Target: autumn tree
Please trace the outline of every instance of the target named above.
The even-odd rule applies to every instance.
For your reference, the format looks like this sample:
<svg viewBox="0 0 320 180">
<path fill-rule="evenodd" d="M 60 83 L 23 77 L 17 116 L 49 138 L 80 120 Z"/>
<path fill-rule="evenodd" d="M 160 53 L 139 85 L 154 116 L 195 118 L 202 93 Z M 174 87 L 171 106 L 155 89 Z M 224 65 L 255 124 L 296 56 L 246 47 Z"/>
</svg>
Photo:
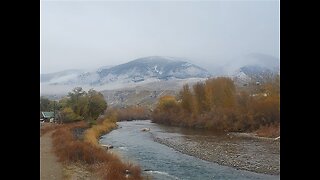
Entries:
<svg viewBox="0 0 320 180">
<path fill-rule="evenodd" d="M 260 125 L 268 125 L 276 123 L 280 123 L 280 86 L 279 77 L 276 77 L 265 83 L 262 87 L 262 92 L 256 96 L 255 96 L 254 100 L 250 105 L 250 109 L 251 109 L 250 113 L 254 115 L 254 118 L 256 122 Z"/>
<path fill-rule="evenodd" d="M 40 111 L 51 111 L 52 107 L 51 108 L 51 103 L 49 99 L 44 97 L 40 97 Z"/>
<path fill-rule="evenodd" d="M 153 112 L 152 114 L 152 118 L 154 122 L 158 122 L 166 124 L 174 124 L 177 119 L 177 114 L 181 113 L 180 112 L 180 108 L 174 96 L 172 96 L 166 95 L 168 96 L 164 96 L 160 97 L 159 101 L 156 108 Z"/>
<path fill-rule="evenodd" d="M 68 102 L 68 106 L 72 108 L 73 112 L 81 116 L 84 116 L 86 111 L 87 105 L 87 100 L 86 93 L 81 87 L 77 87 L 72 90 L 73 91 L 68 93 L 69 100 Z"/>
<path fill-rule="evenodd" d="M 162 110 L 171 110 L 177 107 L 178 105 L 178 104 L 174 96 L 166 95 L 168 96 L 164 96 L 160 97 L 158 105 L 158 108 Z"/>
<path fill-rule="evenodd" d="M 63 107 L 62 106 L 59 102 L 60 101 L 49 100 L 48 98 L 41 96 L 40 99 L 40 111 L 50 111 L 59 110 Z"/>
<path fill-rule="evenodd" d="M 211 103 L 208 104 L 215 106 L 213 107 L 220 107 L 227 108 L 234 107 L 236 102 L 236 91 L 234 83 L 230 78 L 222 77 L 217 77 L 219 78 L 210 79 L 206 81 L 207 91 L 207 93 L 213 93 L 209 95 L 206 96 L 210 98 L 207 100 Z"/>
<path fill-rule="evenodd" d="M 195 107 L 199 113 L 205 112 L 209 110 L 209 108 L 208 104 L 206 100 L 205 89 L 205 84 L 200 82 L 199 82 L 194 85 L 193 86 L 194 95 L 196 103 L 195 102 Z"/>
<path fill-rule="evenodd" d="M 264 81 L 263 84 L 256 85 L 254 93 L 251 91 L 237 90 L 232 79 L 225 77 L 219 77 L 206 80 L 204 83 L 199 82 L 193 85 L 193 91 L 191 91 L 188 85 L 184 85 L 178 95 L 177 100 L 171 96 L 165 96 L 160 98 L 156 108 L 155 109 L 152 114 L 152 121 L 172 125 L 211 129 L 215 131 L 253 131 L 266 127 L 270 129 L 270 127 L 279 127 L 280 121 L 280 78 L 278 77 Z"/>
<path fill-rule="evenodd" d="M 61 105 L 62 103 L 64 107 L 62 112 L 65 114 L 65 117 L 70 117 L 67 119 L 84 119 L 88 121 L 95 120 L 97 119 L 99 115 L 103 113 L 106 109 L 107 108 L 107 104 L 102 94 L 92 89 L 89 90 L 87 94 L 86 90 L 85 92 L 81 87 L 77 87 L 72 90 L 73 91 L 68 93 L 68 98 L 66 99 L 61 100 Z"/>
<path fill-rule="evenodd" d="M 72 110 L 73 109 L 69 107 L 65 107 L 65 109 L 64 107 L 60 113 L 60 115 L 64 122 L 71 122 L 77 120 L 83 120 L 83 118 L 77 114 Z"/>
<path fill-rule="evenodd" d="M 186 84 L 186 86 L 185 84 L 179 94 L 179 99 L 181 102 L 181 106 L 187 113 L 191 113 L 193 110 L 193 96 L 191 92 L 188 84 Z"/>
<path fill-rule="evenodd" d="M 88 92 L 88 112 L 88 116 L 94 120 L 98 118 L 99 115 L 105 111 L 107 107 L 107 103 L 104 98 L 104 97 L 101 93 L 96 91 L 92 89 L 91 88 Z"/>
</svg>

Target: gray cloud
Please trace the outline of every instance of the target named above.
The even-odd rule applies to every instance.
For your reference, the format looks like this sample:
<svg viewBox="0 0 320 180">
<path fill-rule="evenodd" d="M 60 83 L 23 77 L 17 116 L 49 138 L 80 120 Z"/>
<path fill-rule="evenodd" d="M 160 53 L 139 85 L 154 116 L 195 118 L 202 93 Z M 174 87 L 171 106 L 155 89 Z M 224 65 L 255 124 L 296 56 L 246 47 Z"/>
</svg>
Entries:
<svg viewBox="0 0 320 180">
<path fill-rule="evenodd" d="M 137 2 L 89 1 L 43 1 L 41 9 L 41 73 L 48 73 L 68 69 L 80 69 L 95 68 L 100 66 L 120 64 L 139 57 L 158 55 L 178 57 L 185 57 L 200 65 L 204 65 L 209 69 L 216 65 L 223 64 L 229 61 L 236 61 L 236 57 L 253 53 L 261 53 L 279 58 L 279 1 L 211 1 L 201 2 L 193 1 L 180 2 L 163 1 L 153 2 L 141 1 Z"/>
</svg>

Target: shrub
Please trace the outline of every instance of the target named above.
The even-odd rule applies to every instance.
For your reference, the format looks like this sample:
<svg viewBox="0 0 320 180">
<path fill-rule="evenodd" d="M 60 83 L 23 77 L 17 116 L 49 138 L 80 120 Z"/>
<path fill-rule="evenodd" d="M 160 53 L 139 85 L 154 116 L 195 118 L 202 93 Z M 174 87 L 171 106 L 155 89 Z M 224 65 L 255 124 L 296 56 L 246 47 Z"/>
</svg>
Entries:
<svg viewBox="0 0 320 180">
<path fill-rule="evenodd" d="M 93 126 L 91 131 L 87 131 L 92 133 L 89 139 L 85 142 L 78 140 L 76 140 L 71 131 L 74 128 L 87 127 L 87 124 L 83 122 L 64 125 L 55 130 L 52 136 L 53 138 L 53 146 L 55 151 L 58 156 L 60 161 L 67 163 L 79 162 L 91 165 L 91 169 L 105 179 L 126 179 L 138 180 L 142 179 L 140 167 L 130 164 L 124 163 L 115 155 L 109 153 L 99 146 L 97 146 L 96 141 L 92 141 L 91 138 L 100 136 L 95 132 L 106 132 L 110 130 L 115 127 L 115 121 L 109 120 L 111 119 L 106 119 L 103 123 Z M 126 170 L 130 171 L 130 176 L 126 178 Z M 86 132 L 86 136 L 88 135 Z"/>
<path fill-rule="evenodd" d="M 238 92 L 232 80 L 228 78 L 220 77 L 207 80 L 205 83 L 198 83 L 193 86 L 193 93 L 189 88 L 189 86 L 184 85 L 177 98 L 178 102 L 174 96 L 165 96 L 160 98 L 158 103 L 151 116 L 153 122 L 186 127 L 204 128 L 216 131 L 236 131 L 240 132 L 247 131 L 254 131 L 262 127 L 269 127 L 271 124 L 276 125 L 280 125 L 280 101 L 279 78 L 268 82 L 256 88 L 251 94 L 245 91 Z M 265 131 L 270 133 L 273 131 Z"/>
<path fill-rule="evenodd" d="M 63 109 L 61 113 L 62 118 L 64 122 L 70 122 L 83 119 L 83 118 L 75 113 L 74 112 L 70 107 L 67 107 Z"/>
<path fill-rule="evenodd" d="M 147 109 L 142 107 L 136 106 L 128 106 L 130 107 L 122 108 L 116 108 L 108 110 L 108 114 L 109 112 L 113 112 L 116 114 L 117 120 L 118 121 L 135 120 L 143 120 L 150 119 L 150 110 Z"/>
</svg>

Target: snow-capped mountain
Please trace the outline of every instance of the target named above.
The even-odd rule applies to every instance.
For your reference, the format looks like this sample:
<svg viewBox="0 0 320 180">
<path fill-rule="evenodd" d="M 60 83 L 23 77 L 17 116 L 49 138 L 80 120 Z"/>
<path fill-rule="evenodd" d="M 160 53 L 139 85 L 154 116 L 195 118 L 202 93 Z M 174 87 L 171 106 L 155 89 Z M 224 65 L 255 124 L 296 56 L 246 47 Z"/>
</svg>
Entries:
<svg viewBox="0 0 320 180">
<path fill-rule="evenodd" d="M 41 75 L 41 83 L 45 85 L 66 85 L 89 86 L 95 87 L 105 85 L 114 85 L 147 82 L 145 83 L 164 80 L 180 79 L 195 78 L 206 78 L 210 76 L 210 73 L 206 70 L 198 66 L 191 64 L 184 60 L 179 58 L 156 56 L 150 56 L 152 57 L 147 57 L 136 59 L 127 63 L 126 63 L 111 67 L 102 67 L 96 70 L 89 72 L 85 72 L 80 70 L 76 71 L 65 71 L 56 73 L 46 74 Z"/>
<path fill-rule="evenodd" d="M 279 71 L 256 65 L 247 65 L 249 66 L 244 66 L 240 68 L 236 71 L 234 73 L 232 76 L 233 80 L 237 83 L 241 83 L 245 84 L 251 82 L 263 82 L 271 78 L 277 76 L 275 75 L 279 74 Z"/>
<path fill-rule="evenodd" d="M 62 82 L 66 82 L 75 78 L 84 72 L 83 70 L 73 69 L 69 70 L 66 70 L 54 73 L 42 74 L 41 74 L 40 78 L 40 82 L 43 83 L 48 83 L 53 84 Z"/>
<path fill-rule="evenodd" d="M 279 59 L 273 56 L 268 55 L 259 53 L 253 53 L 247 54 L 242 56 L 234 57 L 224 64 L 215 68 L 220 70 L 218 76 L 226 76 L 231 78 L 238 84 L 245 84 L 257 81 L 262 82 L 266 81 L 275 76 L 280 74 L 280 63 Z M 218 73 L 213 73 L 216 74 Z"/>
<path fill-rule="evenodd" d="M 99 91 L 141 87 L 144 89 L 149 88 L 153 91 L 154 90 L 165 89 L 176 90 L 181 88 L 183 84 L 204 81 L 209 77 L 222 76 L 226 76 L 231 78 L 239 85 L 245 84 L 256 81 L 263 82 L 276 75 L 280 74 L 279 59 L 274 57 L 256 53 L 247 56 L 236 58 L 232 62 L 219 66 L 212 65 L 213 69 L 219 70 L 219 73 L 215 72 L 210 72 L 196 65 L 189 63 L 187 59 L 159 56 L 153 56 L 136 59 L 126 63 L 114 66 L 104 66 L 91 71 L 79 70 L 68 70 L 55 73 L 45 74 L 41 75 L 41 90 L 43 94 L 62 94 L 70 91 L 75 87 L 80 86 L 87 90 L 93 88 Z"/>
<path fill-rule="evenodd" d="M 144 81 L 151 78 L 152 79 L 166 80 L 171 79 L 183 79 L 195 77 L 204 78 L 210 76 L 209 72 L 202 68 L 198 66 L 189 63 L 185 61 L 177 60 L 173 58 L 164 57 L 158 56 L 153 56 L 151 57 L 140 58 L 124 64 L 119 65 L 109 69 L 104 69 L 97 72 L 99 79 L 96 83 L 102 84 L 121 80 L 122 81 L 124 80 L 130 82 L 137 82 Z"/>
</svg>

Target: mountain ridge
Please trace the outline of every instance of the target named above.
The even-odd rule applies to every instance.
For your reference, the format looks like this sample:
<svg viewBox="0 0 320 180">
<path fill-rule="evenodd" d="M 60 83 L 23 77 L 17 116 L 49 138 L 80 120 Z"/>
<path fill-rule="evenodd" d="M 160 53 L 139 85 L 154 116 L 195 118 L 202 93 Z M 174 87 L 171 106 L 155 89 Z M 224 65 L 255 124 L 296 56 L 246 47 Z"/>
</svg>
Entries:
<svg viewBox="0 0 320 180">
<path fill-rule="evenodd" d="M 145 89 L 149 86 L 156 87 L 151 89 L 177 89 L 184 84 L 189 83 L 194 83 L 197 81 L 204 81 L 208 78 L 212 77 L 223 76 L 230 77 L 236 84 L 241 85 L 251 82 L 262 81 L 280 73 L 279 65 L 278 67 L 275 58 L 259 55 L 260 56 L 255 55 L 250 58 L 263 57 L 261 61 L 253 59 L 246 64 L 244 63 L 238 67 L 234 65 L 233 71 L 225 71 L 230 64 L 224 67 L 217 67 L 222 73 L 218 75 L 214 75 L 203 68 L 194 64 L 188 62 L 188 60 L 184 58 L 180 58 L 163 56 L 149 56 L 135 59 L 126 63 L 112 66 L 103 66 L 90 71 L 80 70 L 67 70 L 54 73 L 42 74 L 41 77 L 42 94 L 50 94 L 65 93 L 72 90 L 75 87 L 80 86 L 86 89 L 94 88 L 99 91 L 110 90 L 120 90 L 126 88 L 131 88 L 144 87 Z M 264 61 L 272 60 L 272 62 L 265 62 Z"/>
<path fill-rule="evenodd" d="M 140 58 L 115 66 L 108 68 L 98 68 L 97 70 L 89 72 L 72 71 L 71 74 L 62 73 L 60 72 L 42 75 L 41 82 L 53 85 L 76 85 L 74 84 L 97 86 L 106 84 L 118 81 L 124 83 L 145 81 L 146 80 L 152 78 L 160 80 L 165 80 L 177 78 L 178 79 L 195 78 L 206 78 L 212 75 L 205 69 L 193 64 L 187 62 L 180 59 L 171 58 L 159 56 L 150 56 L 148 57 Z M 49 75 L 54 77 L 48 78 Z M 57 76 L 53 76 L 53 74 Z"/>
</svg>

